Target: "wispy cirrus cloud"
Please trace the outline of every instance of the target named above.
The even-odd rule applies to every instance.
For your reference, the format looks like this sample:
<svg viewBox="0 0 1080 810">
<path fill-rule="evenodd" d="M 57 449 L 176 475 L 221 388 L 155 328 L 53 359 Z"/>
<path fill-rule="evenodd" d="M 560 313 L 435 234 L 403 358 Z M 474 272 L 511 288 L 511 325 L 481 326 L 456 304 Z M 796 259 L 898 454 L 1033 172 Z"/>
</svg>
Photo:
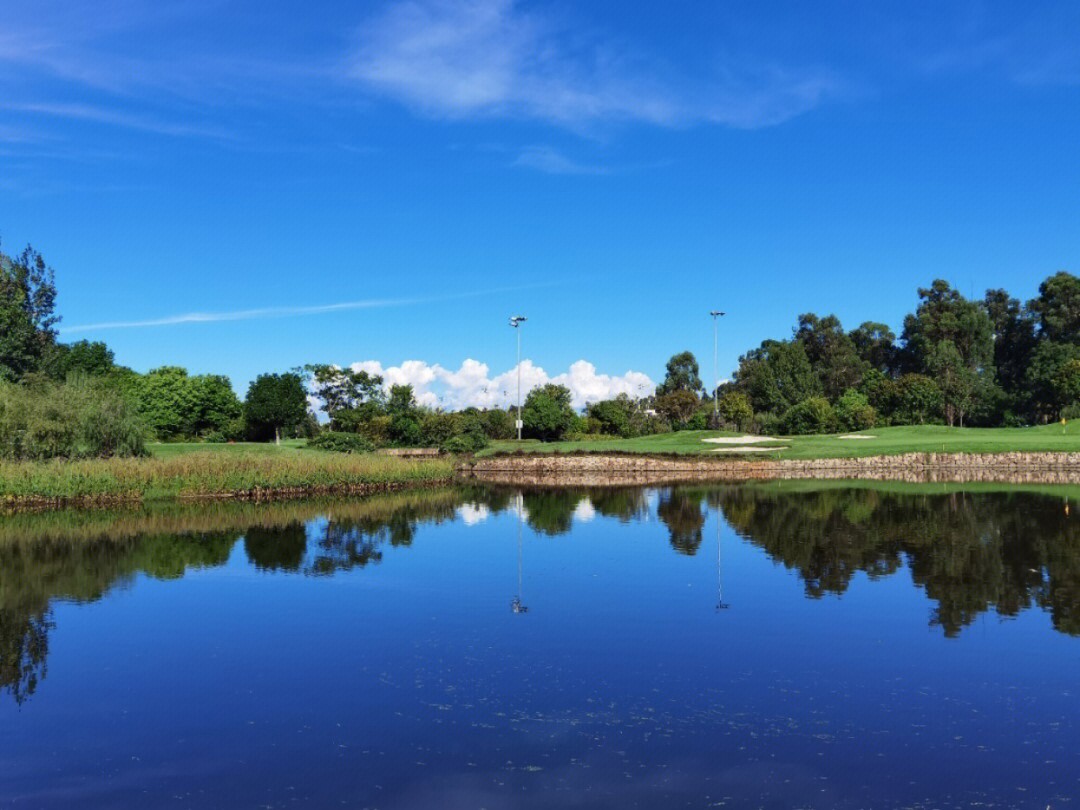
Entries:
<svg viewBox="0 0 1080 810">
<path fill-rule="evenodd" d="M 151 115 L 125 112 L 88 104 L 30 103 L 16 103 L 8 105 L 9 110 L 44 116 L 85 121 L 178 137 L 206 137 L 226 140 L 232 136 L 223 128 L 162 120 Z"/>
<path fill-rule="evenodd" d="M 357 300 L 305 306 L 270 307 L 211 312 L 192 312 L 138 320 L 110 321 L 62 327 L 60 331 L 64 334 L 80 333 L 118 329 L 146 328 L 239 321 L 277 319 L 358 310 L 410 306 L 485 297 L 500 293 L 536 289 L 553 286 L 551 283 L 534 284 L 485 289 L 438 296 Z"/>
<path fill-rule="evenodd" d="M 568 157 L 561 152 L 551 147 L 545 146 L 532 146 L 524 148 L 511 164 L 512 166 L 531 169 L 551 174 L 566 175 L 599 175 L 608 174 L 612 171 L 604 166 L 591 165 L 579 162 Z"/>
<path fill-rule="evenodd" d="M 275 307 L 219 312 L 187 313 L 142 320 L 114 321 L 77 325 L 61 329 L 64 334 L 117 329 L 142 328 L 281 318 L 320 314 L 343 311 L 401 306 L 418 303 L 420 299 L 377 299 L 371 300 L 341 302 L 332 304 L 296 307 Z"/>
<path fill-rule="evenodd" d="M 800 114 L 841 93 L 845 86 L 831 72 L 816 68 L 787 68 L 769 63 L 733 59 L 706 79 L 671 74 L 595 39 L 591 44 L 570 46 L 566 31 L 541 14 L 526 11 L 514 0 L 410 0 L 393 4 L 360 29 L 356 51 L 348 64 L 348 75 L 372 90 L 430 114 L 447 117 L 521 117 L 572 127 L 621 120 L 671 127 L 702 121 L 749 129 L 776 124 Z"/>
</svg>

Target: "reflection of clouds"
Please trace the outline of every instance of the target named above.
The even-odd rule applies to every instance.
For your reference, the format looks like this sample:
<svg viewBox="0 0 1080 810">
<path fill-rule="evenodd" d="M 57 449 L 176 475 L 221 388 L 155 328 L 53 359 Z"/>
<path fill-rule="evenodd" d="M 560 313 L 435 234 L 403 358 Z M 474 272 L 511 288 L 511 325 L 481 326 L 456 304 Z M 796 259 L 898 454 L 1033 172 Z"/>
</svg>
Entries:
<svg viewBox="0 0 1080 810">
<path fill-rule="evenodd" d="M 458 516 L 466 525 L 471 526 L 476 525 L 486 520 L 490 516 L 490 511 L 489 507 L 483 504 L 467 503 L 458 507 L 456 511 Z"/>
<path fill-rule="evenodd" d="M 573 514 L 576 521 L 587 522 L 591 521 L 596 515 L 596 511 L 590 499 L 585 496 L 577 505 L 574 510 Z"/>
</svg>

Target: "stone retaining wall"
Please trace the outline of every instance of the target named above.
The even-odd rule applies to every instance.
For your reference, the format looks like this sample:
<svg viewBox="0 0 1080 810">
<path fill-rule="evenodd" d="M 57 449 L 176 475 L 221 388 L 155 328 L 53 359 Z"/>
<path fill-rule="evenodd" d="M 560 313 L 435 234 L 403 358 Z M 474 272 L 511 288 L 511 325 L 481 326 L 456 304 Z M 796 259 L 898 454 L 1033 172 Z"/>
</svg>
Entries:
<svg viewBox="0 0 1080 810">
<path fill-rule="evenodd" d="M 1071 484 L 1080 483 L 1080 453 L 1013 453 L 974 454 L 913 453 L 898 455 L 806 460 L 748 459 L 721 459 L 693 456 L 686 457 L 589 454 L 571 455 L 545 454 L 484 457 L 461 465 L 457 470 L 460 476 L 484 482 L 558 486 L 573 485 L 620 485 L 710 481 L 731 481 L 789 479 L 855 479 L 924 482 L 969 482 Z"/>
</svg>

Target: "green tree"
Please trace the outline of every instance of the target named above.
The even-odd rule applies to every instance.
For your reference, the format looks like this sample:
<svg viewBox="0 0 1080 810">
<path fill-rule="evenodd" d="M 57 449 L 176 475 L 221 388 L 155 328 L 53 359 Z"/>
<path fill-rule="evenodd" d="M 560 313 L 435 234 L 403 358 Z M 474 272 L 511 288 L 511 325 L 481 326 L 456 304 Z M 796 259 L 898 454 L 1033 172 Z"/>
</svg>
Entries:
<svg viewBox="0 0 1080 810">
<path fill-rule="evenodd" d="M 550 383 L 543 386 L 532 389 L 527 396 L 523 407 L 522 416 L 525 435 L 547 441 L 560 440 L 570 427 L 574 419 L 574 414 L 571 404 L 571 392 L 564 386 Z"/>
<path fill-rule="evenodd" d="M 753 409 L 749 398 L 743 391 L 729 390 L 720 396 L 717 405 L 719 414 L 723 423 L 730 425 L 741 431 L 745 431 L 749 429 L 753 421 L 754 415 Z"/>
<path fill-rule="evenodd" d="M 840 429 L 850 431 L 865 430 L 874 427 L 877 419 L 877 414 L 866 395 L 850 388 L 837 400 L 835 411 L 837 422 Z"/>
<path fill-rule="evenodd" d="M 599 424 L 602 433 L 615 436 L 626 437 L 630 435 L 631 429 L 630 413 L 632 404 L 627 396 L 621 394 L 621 398 L 606 400 L 588 405 L 588 416 Z"/>
<path fill-rule="evenodd" d="M 760 346 L 740 358 L 738 371 L 735 376 L 736 388 L 747 394 L 756 413 L 770 413 L 780 416 L 793 405 L 808 398 L 822 394 L 821 382 L 814 373 L 802 342 L 766 340 Z"/>
<path fill-rule="evenodd" d="M 1039 287 L 1039 296 L 1028 305 L 1038 317 L 1040 337 L 1054 342 L 1080 344 L 1080 278 L 1067 272 L 1061 271 L 1046 279 Z"/>
<path fill-rule="evenodd" d="M 307 394 L 302 377 L 294 371 L 282 374 L 261 374 L 250 384 L 245 398 L 244 413 L 248 428 L 254 438 L 265 439 L 272 435 L 276 443 L 280 443 L 281 431 L 297 428 L 304 420 L 307 414 Z"/>
<path fill-rule="evenodd" d="M 837 422 L 835 411 L 827 399 L 818 396 L 808 398 L 792 406 L 784 415 L 781 423 L 784 433 L 794 435 L 801 435 L 833 432 L 836 428 Z"/>
<path fill-rule="evenodd" d="M 384 399 L 383 390 L 383 378 L 379 375 L 373 375 L 363 370 L 345 369 L 331 364 L 312 364 L 304 367 L 310 376 L 313 393 L 323 402 L 321 408 L 333 422 L 338 420 L 342 412 L 359 409 L 364 405 L 373 405 L 372 412 L 376 412 L 382 405 Z"/>
<path fill-rule="evenodd" d="M 915 313 L 906 316 L 901 338 L 904 343 L 909 369 L 921 373 L 929 372 L 929 358 L 941 341 L 951 341 L 965 365 L 976 372 L 992 368 L 993 356 L 993 327 L 986 309 L 979 303 L 967 300 L 945 281 L 938 279 L 933 282 L 930 288 L 919 288 L 918 293 L 921 302 Z"/>
<path fill-rule="evenodd" d="M 1061 365 L 1054 377 L 1053 384 L 1059 402 L 1063 408 L 1080 403 L 1080 359 L 1072 359 Z"/>
<path fill-rule="evenodd" d="M 197 410 L 196 393 L 185 368 L 172 366 L 164 366 L 152 370 L 136 380 L 134 394 L 137 408 L 157 438 L 164 440 L 192 435 L 193 417 Z"/>
<path fill-rule="evenodd" d="M 994 349 L 994 363 L 998 382 L 1008 398 L 1008 404 L 1015 412 L 1031 413 L 1031 392 L 1027 384 L 1027 375 L 1037 343 L 1035 314 L 1029 309 L 1022 306 L 1019 300 L 1010 297 L 1004 289 L 987 290 L 984 300 L 984 305 L 993 326 Z"/>
<path fill-rule="evenodd" d="M 12 258 L 0 254 L 0 378 L 15 382 L 25 375 L 39 370 L 56 339 L 55 325 L 61 320 L 55 313 L 56 288 L 53 271 L 38 252 L 28 246 L 19 256 Z"/>
<path fill-rule="evenodd" d="M 672 356 L 666 364 L 666 374 L 664 382 L 657 387 L 656 394 L 660 396 L 678 391 L 688 391 L 697 395 L 702 391 L 703 385 L 699 375 L 699 365 L 693 353 L 689 351 L 685 351 Z"/>
<path fill-rule="evenodd" d="M 895 409 L 893 414 L 894 422 L 901 424 L 922 424 L 935 421 L 941 412 L 942 404 L 941 390 L 934 380 L 922 374 L 904 374 L 897 380 L 895 388 Z"/>
<path fill-rule="evenodd" d="M 870 369 L 874 369 L 890 377 L 895 371 L 897 360 L 896 337 L 886 324 L 868 321 L 863 323 L 849 334 L 851 340 L 859 357 Z"/>
<path fill-rule="evenodd" d="M 859 356 L 854 342 L 844 331 L 838 318 L 834 314 L 821 318 L 811 312 L 799 316 L 798 325 L 794 332 L 795 340 L 803 345 L 810 364 L 821 383 L 822 390 L 829 401 L 834 401 L 846 390 L 858 385 L 866 369 L 866 365 Z"/>
<path fill-rule="evenodd" d="M 240 438 L 242 427 L 239 422 L 243 412 L 243 407 L 232 386 L 228 377 L 221 375 L 199 375 L 189 378 L 189 384 L 192 388 L 195 410 L 191 417 L 189 435 L 200 436 L 215 434 L 227 438 Z"/>
<path fill-rule="evenodd" d="M 1080 345 L 1057 342 L 1046 339 L 1040 339 L 1031 359 L 1026 376 L 1027 383 L 1032 393 L 1032 408 L 1035 418 L 1043 422 L 1057 417 L 1063 407 L 1067 404 L 1061 397 L 1062 392 L 1060 375 L 1064 367 L 1072 361 L 1080 358 Z"/>
<path fill-rule="evenodd" d="M 72 373 L 80 373 L 92 376 L 107 376 L 115 370 L 114 354 L 104 342 L 82 340 L 71 344 L 56 343 L 46 355 L 43 365 L 44 370 L 55 379 L 62 380 Z"/>
<path fill-rule="evenodd" d="M 950 427 L 956 424 L 963 427 L 965 415 L 973 408 L 978 379 L 976 374 L 964 361 L 956 347 L 950 340 L 941 340 L 927 358 L 927 366 L 937 382 L 941 392 L 946 422 Z"/>
<path fill-rule="evenodd" d="M 654 404 L 655 410 L 669 422 L 673 428 L 678 429 L 684 428 L 695 415 L 701 402 L 696 393 L 688 390 L 676 390 L 657 397 Z"/>
</svg>

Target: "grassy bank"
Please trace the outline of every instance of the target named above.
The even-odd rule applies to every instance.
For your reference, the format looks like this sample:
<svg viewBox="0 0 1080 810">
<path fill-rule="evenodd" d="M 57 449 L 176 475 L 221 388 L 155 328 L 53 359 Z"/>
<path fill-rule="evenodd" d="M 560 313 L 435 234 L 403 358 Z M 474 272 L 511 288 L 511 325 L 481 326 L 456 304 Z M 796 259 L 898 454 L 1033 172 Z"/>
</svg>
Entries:
<svg viewBox="0 0 1080 810">
<path fill-rule="evenodd" d="M 0 462 L 0 505 L 17 506 L 163 501 L 202 498 L 262 498 L 379 491 L 450 481 L 454 463 L 448 458 L 413 460 L 371 455 L 350 455 L 284 448 L 269 451 L 246 449 L 227 445 L 205 446 L 201 449 L 141 459 L 117 459 L 35 462 Z"/>
<path fill-rule="evenodd" d="M 952 428 L 941 426 L 912 426 L 881 428 L 843 436 L 862 435 L 862 439 L 842 438 L 838 435 L 777 437 L 772 441 L 745 446 L 764 450 L 746 450 L 738 445 L 709 444 L 704 439 L 739 435 L 715 431 L 687 431 L 630 439 L 605 439 L 553 443 L 503 441 L 494 443 L 481 454 L 524 452 L 618 452 L 640 454 L 699 454 L 720 457 L 755 457 L 791 459 L 838 458 L 904 454 L 913 452 L 978 453 L 1028 452 L 1080 452 L 1080 423 L 1026 428 Z M 715 452 L 721 447 L 726 452 Z"/>
</svg>

